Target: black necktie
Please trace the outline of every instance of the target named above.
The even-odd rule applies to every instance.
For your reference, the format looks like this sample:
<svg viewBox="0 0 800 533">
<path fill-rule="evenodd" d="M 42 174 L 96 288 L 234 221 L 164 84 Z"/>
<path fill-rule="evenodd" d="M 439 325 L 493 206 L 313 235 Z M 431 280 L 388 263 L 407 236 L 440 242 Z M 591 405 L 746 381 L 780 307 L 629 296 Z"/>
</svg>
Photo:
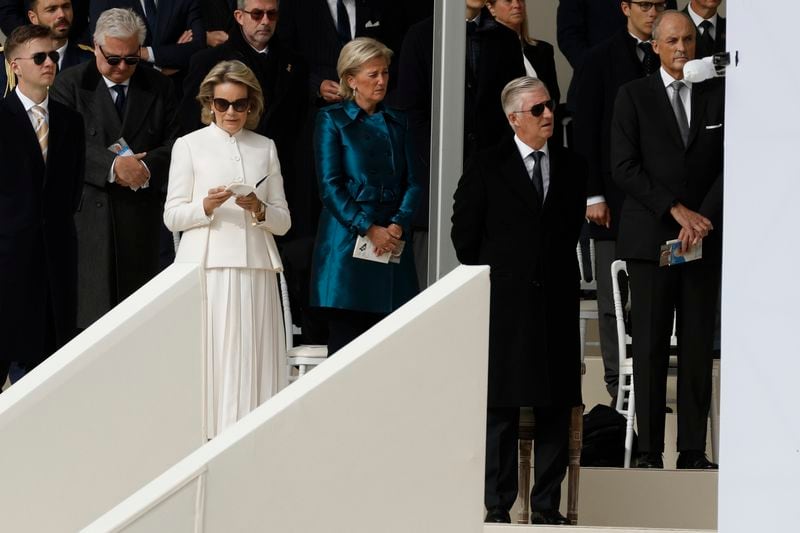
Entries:
<svg viewBox="0 0 800 533">
<path fill-rule="evenodd" d="M 698 57 L 702 57 L 713 54 L 715 42 L 711 35 L 710 31 L 714 25 L 710 21 L 704 20 L 700 25 L 701 32 L 697 43 Z"/>
<path fill-rule="evenodd" d="M 337 32 L 341 45 L 344 45 L 352 39 L 349 16 L 343 0 L 337 0 Z"/>
<path fill-rule="evenodd" d="M 534 165 L 531 176 L 532 182 L 537 192 L 540 203 L 544 203 L 544 191 L 542 169 L 542 159 L 544 155 L 544 151 L 535 151 L 530 154 L 534 161 Z"/>
<path fill-rule="evenodd" d="M 642 61 L 642 64 L 646 75 L 654 73 L 658 68 L 660 64 L 660 60 L 653 50 L 650 42 L 640 42 L 638 46 L 644 54 Z"/>
<path fill-rule="evenodd" d="M 114 104 L 118 114 L 121 121 L 124 116 L 125 105 L 126 101 L 125 90 L 125 86 L 117 84 L 111 87 L 117 94 Z"/>
<path fill-rule="evenodd" d="M 157 9 L 156 5 L 155 0 L 144 0 L 144 2 L 146 13 L 146 19 L 148 28 L 150 32 L 150 38 L 149 42 L 154 44 L 157 27 Z"/>
<path fill-rule="evenodd" d="M 688 146 L 689 126 L 686 111 L 680 95 L 681 90 L 685 89 L 686 85 L 682 81 L 676 80 L 671 83 L 670 86 L 673 90 L 671 100 L 670 100 L 676 119 L 684 146 Z"/>
</svg>

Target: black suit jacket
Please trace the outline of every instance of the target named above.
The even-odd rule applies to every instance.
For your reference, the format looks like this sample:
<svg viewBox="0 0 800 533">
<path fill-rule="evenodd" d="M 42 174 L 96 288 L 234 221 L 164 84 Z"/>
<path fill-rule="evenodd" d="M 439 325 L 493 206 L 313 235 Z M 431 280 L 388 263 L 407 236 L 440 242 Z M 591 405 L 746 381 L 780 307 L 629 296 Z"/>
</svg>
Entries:
<svg viewBox="0 0 800 533">
<path fill-rule="evenodd" d="M 593 238 L 603 240 L 616 239 L 624 195 L 612 178 L 610 158 L 611 144 L 611 121 L 618 89 L 626 83 L 645 76 L 645 72 L 636 52 L 637 41 L 624 28 L 589 51 L 576 75 L 576 114 L 574 122 L 574 147 L 586 158 L 588 168 L 587 197 L 603 195 L 611 212 L 611 229 L 594 224 L 590 225 Z"/>
<path fill-rule="evenodd" d="M 143 45 L 152 47 L 156 65 L 160 67 L 167 67 L 179 69 L 186 69 L 193 54 L 205 47 L 205 30 L 198 0 L 161 0 L 157 2 L 158 20 L 157 28 L 148 28 L 147 36 Z M 91 31 L 93 35 L 98 16 L 104 11 L 111 8 L 128 8 L 136 12 L 146 24 L 146 19 L 140 0 L 92 0 L 90 9 Z M 184 44 L 176 44 L 183 31 L 192 30 L 192 41 Z"/>
<path fill-rule="evenodd" d="M 27 16 L 26 0 L 0 0 L 0 29 L 7 38 L 16 27 L 31 23 Z M 88 25 L 89 0 L 72 0 L 73 14 L 73 21 L 70 33 L 71 38 L 78 40 L 80 42 L 88 42 L 86 32 Z"/>
<path fill-rule="evenodd" d="M 124 118 L 120 122 L 109 91 L 94 62 L 88 62 L 65 71 L 57 77 L 50 91 L 52 97 L 82 114 L 86 133 L 86 167 L 83 206 L 76 218 L 79 240 L 79 327 L 86 327 L 153 277 L 159 270 L 159 233 L 162 226 L 162 196 L 166 189 L 172 143 L 177 135 L 176 102 L 173 85 L 169 79 L 153 69 L 137 67 L 130 81 Z M 151 174 L 148 188 L 136 191 L 107 181 L 115 155 L 107 148 L 121 136 L 135 153 L 148 152 L 143 160 Z"/>
<path fill-rule="evenodd" d="M 206 31 L 213 31 L 220 30 L 228 32 L 234 27 L 235 20 L 233 16 L 233 12 L 236 8 L 237 3 L 236 0 L 198 0 L 203 21 Z"/>
<path fill-rule="evenodd" d="M 339 81 L 336 66 L 342 46 L 339 41 L 335 24 L 326 0 L 292 0 L 281 3 L 280 8 L 281 18 L 277 27 L 278 36 L 288 48 L 298 51 L 308 64 L 310 73 L 309 78 L 308 95 L 312 102 L 316 100 L 321 83 L 325 80 Z M 372 37 L 384 42 L 382 8 L 380 0 L 356 0 L 356 31 L 354 37 Z"/>
<path fill-rule="evenodd" d="M 29 118 L 16 93 L 12 93 L 0 102 L 0 182 L 0 322 L 0 335 L 5 346 L 0 352 L 24 364 L 35 365 L 49 355 L 50 351 L 66 343 L 75 334 L 77 277 L 77 247 L 74 215 L 80 204 L 84 166 L 84 129 L 80 115 L 50 98 L 48 105 L 49 125 L 47 163 L 43 160 L 39 144 Z M 51 314 L 55 330 L 55 346 L 45 346 L 45 324 L 47 312 Z"/>
<path fill-rule="evenodd" d="M 710 49 L 705 48 L 699 39 L 700 35 L 700 30 L 698 26 L 697 30 L 697 45 L 695 55 L 698 59 L 722 52 L 726 51 L 726 19 L 718 14 L 715 32 L 714 46 Z M 688 4 L 682 11 L 688 15 L 689 13 Z"/>
<path fill-rule="evenodd" d="M 721 250 L 724 108 L 723 84 L 718 79 L 692 85 L 689 145 L 684 147 L 676 120 L 659 71 L 650 76 L 628 83 L 619 89 L 612 121 L 611 158 L 614 180 L 626 195 L 622 210 L 616 253 L 620 258 L 658 261 L 660 246 L 666 241 L 678 237 L 680 227 L 670 214 L 670 207 L 677 201 L 711 219 L 715 228 L 703 242 L 703 259 L 718 260 Z"/>
<path fill-rule="evenodd" d="M 580 404 L 580 350 L 577 317 L 579 302 L 579 276 L 575 248 L 585 212 L 584 195 L 584 169 L 581 159 L 550 142 L 550 184 L 545 203 L 541 205 L 513 139 L 507 139 L 495 147 L 478 153 L 467 164 L 454 196 L 451 237 L 460 263 L 476 265 L 489 264 L 491 272 L 488 406 L 496 407 L 555 405 L 569 406 Z"/>
</svg>

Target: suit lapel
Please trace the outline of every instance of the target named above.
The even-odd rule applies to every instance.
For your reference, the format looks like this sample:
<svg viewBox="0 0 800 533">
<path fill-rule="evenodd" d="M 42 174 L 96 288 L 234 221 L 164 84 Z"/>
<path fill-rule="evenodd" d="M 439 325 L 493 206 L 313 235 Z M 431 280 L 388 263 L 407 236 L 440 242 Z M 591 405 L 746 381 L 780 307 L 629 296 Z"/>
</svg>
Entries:
<svg viewBox="0 0 800 533">
<path fill-rule="evenodd" d="M 500 170 L 500 175 L 502 175 L 517 197 L 523 200 L 531 210 L 538 213 L 541 209 L 538 199 L 537 193 L 532 183 L 513 138 L 504 142 L 504 147 L 501 153 L 501 160 L 505 161 Z"/>
<path fill-rule="evenodd" d="M 66 122 L 61 115 L 57 105 L 54 107 L 51 98 L 49 109 L 49 124 L 47 162 L 47 169 L 52 168 L 52 159 L 54 155 L 60 153 L 60 145 L 65 142 L 66 134 Z"/>
<path fill-rule="evenodd" d="M 99 77 L 93 91 L 83 87 L 80 91 L 79 97 L 84 101 L 84 109 L 92 109 L 96 120 L 104 135 L 104 143 L 110 144 L 116 140 L 121 135 L 122 124 L 117 114 L 110 91 L 102 77 Z"/>
<path fill-rule="evenodd" d="M 708 100 L 706 96 L 706 85 L 703 83 L 697 83 L 692 85 L 691 98 L 692 103 L 691 114 L 691 119 L 689 137 L 687 147 L 691 145 L 696 137 L 700 128 L 703 126 L 703 119 Z"/>
<path fill-rule="evenodd" d="M 649 76 L 651 90 L 655 93 L 653 99 L 659 111 L 665 118 L 664 124 L 677 144 L 677 146 L 683 147 L 684 145 L 673 109 L 669 99 L 668 93 L 664 84 L 659 70 Z"/>
<path fill-rule="evenodd" d="M 367 22 L 370 22 L 372 13 L 370 11 L 366 0 L 356 0 L 356 21 L 354 38 L 362 36 L 366 27 Z"/>
<path fill-rule="evenodd" d="M 127 98 L 126 110 L 122 126 L 122 132 L 130 132 L 131 136 L 135 136 L 141 129 L 144 122 L 148 116 L 149 111 L 155 100 L 155 96 L 143 82 L 137 71 L 131 78 Z"/>
<path fill-rule="evenodd" d="M 12 91 L 6 98 L 4 102 L 8 107 L 13 117 L 15 124 L 11 127 L 23 136 L 23 142 L 28 147 L 26 151 L 34 161 L 34 165 L 44 182 L 46 169 L 37 137 L 29 117 L 15 91 Z"/>
</svg>

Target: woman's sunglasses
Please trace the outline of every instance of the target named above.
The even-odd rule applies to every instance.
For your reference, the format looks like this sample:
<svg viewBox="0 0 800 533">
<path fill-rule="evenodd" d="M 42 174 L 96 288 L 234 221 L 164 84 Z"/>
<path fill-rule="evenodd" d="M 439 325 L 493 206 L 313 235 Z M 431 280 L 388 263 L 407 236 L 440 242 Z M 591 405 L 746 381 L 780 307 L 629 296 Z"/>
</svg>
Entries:
<svg viewBox="0 0 800 533">
<path fill-rule="evenodd" d="M 100 50 L 107 63 L 112 66 L 116 66 L 124 61 L 126 65 L 132 66 L 136 65 L 140 62 L 141 58 L 138 56 L 130 56 L 108 55 L 107 56 L 101 46 L 97 45 Z"/>
<path fill-rule="evenodd" d="M 244 112 L 248 110 L 250 106 L 249 99 L 245 98 L 239 99 L 232 102 L 222 98 L 215 98 L 212 100 L 214 108 L 219 112 L 223 113 L 227 112 L 231 105 L 236 112 Z"/>
<path fill-rule="evenodd" d="M 36 66 L 41 66 L 48 57 L 51 61 L 57 65 L 59 62 L 59 55 L 57 51 L 53 50 L 48 52 L 39 52 L 35 53 L 30 57 L 21 57 L 15 58 L 15 61 L 21 59 L 32 60 Z"/>
</svg>

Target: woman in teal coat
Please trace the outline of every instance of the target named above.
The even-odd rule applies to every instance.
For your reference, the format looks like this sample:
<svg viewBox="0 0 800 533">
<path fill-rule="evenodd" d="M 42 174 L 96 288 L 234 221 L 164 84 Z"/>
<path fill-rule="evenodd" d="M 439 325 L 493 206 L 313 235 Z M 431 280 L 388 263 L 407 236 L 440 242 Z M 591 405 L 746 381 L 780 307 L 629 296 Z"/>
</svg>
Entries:
<svg viewBox="0 0 800 533">
<path fill-rule="evenodd" d="M 405 115 L 382 104 L 388 82 L 388 68 L 392 52 L 380 42 L 367 38 L 356 38 L 343 47 L 337 65 L 340 80 L 338 91 L 343 100 L 318 112 L 314 140 L 316 164 L 322 208 L 314 251 L 311 282 L 311 305 L 324 309 L 329 325 L 328 353 L 332 354 L 414 296 L 418 291 L 411 242 L 410 222 L 420 199 L 420 187 L 415 178 L 411 148 Z M 384 258 L 395 256 L 387 263 L 353 257 L 358 236 L 368 238 L 368 251 Z"/>
</svg>

